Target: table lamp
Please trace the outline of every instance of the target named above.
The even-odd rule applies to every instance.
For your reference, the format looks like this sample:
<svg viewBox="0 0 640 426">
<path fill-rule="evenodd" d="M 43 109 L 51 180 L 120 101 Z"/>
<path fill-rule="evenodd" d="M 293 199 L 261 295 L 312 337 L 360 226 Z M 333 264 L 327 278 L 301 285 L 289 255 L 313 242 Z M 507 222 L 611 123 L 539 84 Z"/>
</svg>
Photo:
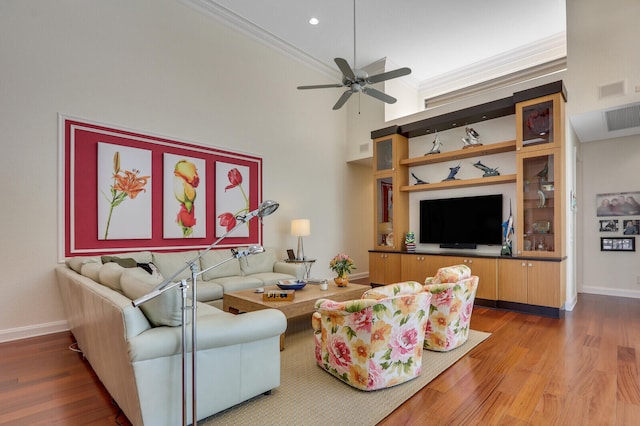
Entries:
<svg viewBox="0 0 640 426">
<path fill-rule="evenodd" d="M 310 219 L 294 219 L 291 223 L 291 234 L 298 237 L 298 243 L 296 260 L 305 260 L 303 245 L 303 241 L 301 237 L 310 235 Z"/>
<path fill-rule="evenodd" d="M 383 235 L 382 236 L 382 244 L 380 245 L 387 245 L 386 240 L 389 233 L 390 235 L 393 231 L 392 224 L 391 222 L 382 222 L 378 224 L 378 232 Z"/>
</svg>

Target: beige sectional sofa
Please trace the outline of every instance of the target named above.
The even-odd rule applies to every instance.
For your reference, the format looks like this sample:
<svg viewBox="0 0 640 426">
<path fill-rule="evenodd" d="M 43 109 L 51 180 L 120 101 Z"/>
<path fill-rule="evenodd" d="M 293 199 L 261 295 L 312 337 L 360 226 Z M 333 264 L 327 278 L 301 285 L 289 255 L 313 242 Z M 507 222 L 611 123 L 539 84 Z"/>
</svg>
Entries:
<svg viewBox="0 0 640 426">
<path fill-rule="evenodd" d="M 146 251 L 116 255 L 117 259 L 103 264 L 101 257 L 79 257 L 67 259 L 66 264 L 55 267 L 69 326 L 83 354 L 115 401 L 134 425 L 179 425 L 182 419 L 181 300 L 180 290 L 175 288 L 138 307 L 133 307 L 132 300 L 144 295 L 195 257 L 197 252 L 154 253 Z M 263 253 L 230 261 L 204 274 L 198 280 L 197 294 L 198 346 L 197 419 L 202 419 L 279 386 L 280 382 L 279 336 L 286 330 L 286 319 L 280 311 L 271 309 L 237 315 L 220 310 L 223 292 L 269 285 L 280 279 L 300 278 L 304 271 L 301 266 L 278 261 L 275 250 L 268 249 Z M 200 270 L 231 257 L 230 250 L 211 250 L 200 258 Z"/>
</svg>

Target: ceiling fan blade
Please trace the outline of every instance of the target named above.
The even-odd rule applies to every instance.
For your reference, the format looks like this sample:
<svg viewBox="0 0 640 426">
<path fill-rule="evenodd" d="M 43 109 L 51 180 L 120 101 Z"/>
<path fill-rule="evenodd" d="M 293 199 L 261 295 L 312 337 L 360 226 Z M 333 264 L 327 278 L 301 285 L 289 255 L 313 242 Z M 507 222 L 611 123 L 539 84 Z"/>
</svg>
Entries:
<svg viewBox="0 0 640 426">
<path fill-rule="evenodd" d="M 361 90 L 366 94 L 382 101 L 386 103 L 391 104 L 395 103 L 397 101 L 396 98 L 390 96 L 378 90 L 372 88 L 366 87 Z"/>
<path fill-rule="evenodd" d="M 298 86 L 297 89 L 305 90 L 306 89 L 311 89 L 330 88 L 340 88 L 344 86 L 341 84 L 327 84 L 325 85 L 316 85 L 302 86 Z"/>
<path fill-rule="evenodd" d="M 341 108 L 346 102 L 349 98 L 353 92 L 350 90 L 344 92 L 336 103 L 333 108 L 333 110 L 337 110 Z"/>
<path fill-rule="evenodd" d="M 406 67 L 386 72 L 371 76 L 367 77 L 367 82 L 372 84 L 384 81 L 403 76 L 407 75 L 411 73 L 411 69 Z"/>
<path fill-rule="evenodd" d="M 346 60 L 342 58 L 335 58 L 334 60 L 340 70 L 344 76 L 353 81 L 355 81 L 355 75 L 352 69 Z"/>
</svg>

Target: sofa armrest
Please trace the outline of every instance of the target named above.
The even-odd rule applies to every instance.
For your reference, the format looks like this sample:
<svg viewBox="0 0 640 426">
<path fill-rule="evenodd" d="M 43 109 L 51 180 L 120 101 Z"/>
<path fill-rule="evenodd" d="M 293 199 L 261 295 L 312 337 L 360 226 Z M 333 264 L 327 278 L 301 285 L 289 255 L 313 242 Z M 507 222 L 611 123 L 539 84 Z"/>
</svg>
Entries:
<svg viewBox="0 0 640 426">
<path fill-rule="evenodd" d="M 281 311 L 274 309 L 267 309 L 238 315 L 220 312 L 215 314 L 198 315 L 197 326 L 198 350 L 203 350 L 246 343 L 281 335 L 286 330 L 287 324 L 286 317 Z M 130 340 L 129 347 L 130 358 L 134 362 L 179 354 L 181 349 L 181 327 L 171 327 L 163 326 L 150 329 Z M 190 337 L 190 324 L 187 329 Z"/>
<path fill-rule="evenodd" d="M 296 277 L 296 279 L 301 280 L 304 276 L 305 272 L 305 268 L 304 264 L 300 263 L 290 263 L 282 261 L 276 261 L 273 266 L 273 272 L 286 274 L 291 275 Z"/>
</svg>

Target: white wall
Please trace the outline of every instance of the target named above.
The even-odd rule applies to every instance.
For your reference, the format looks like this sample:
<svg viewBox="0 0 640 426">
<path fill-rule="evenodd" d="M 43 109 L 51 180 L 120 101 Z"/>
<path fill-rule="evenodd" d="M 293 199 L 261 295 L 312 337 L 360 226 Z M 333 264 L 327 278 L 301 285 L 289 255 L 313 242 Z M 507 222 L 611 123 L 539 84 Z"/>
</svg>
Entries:
<svg viewBox="0 0 640 426">
<path fill-rule="evenodd" d="M 637 24 L 637 19 L 640 14 L 640 3 L 636 0 L 617 0 L 613 2 L 603 2 L 599 0 L 567 0 L 567 56 L 568 68 L 566 82 L 569 94 L 567 113 L 569 117 L 640 101 L 640 93 L 635 92 L 635 86 L 640 84 L 640 57 L 637 53 L 637 41 L 640 37 L 640 28 Z M 640 274 L 640 253 L 600 252 L 600 237 L 606 236 L 598 231 L 598 219 L 596 215 L 596 194 L 640 190 L 638 170 L 640 166 L 640 135 L 626 137 L 579 144 L 576 166 L 578 206 L 575 245 L 578 263 L 576 269 L 577 291 L 582 292 L 632 297 L 640 297 L 640 286 L 637 281 Z M 625 80 L 626 92 L 622 95 L 598 100 L 598 86 L 612 83 Z"/>
<path fill-rule="evenodd" d="M 362 272 L 367 272 L 369 239 L 363 240 L 366 224 L 357 219 L 358 204 L 352 205 L 350 195 L 359 193 L 370 181 L 370 169 L 346 164 L 346 112 L 330 110 L 335 100 L 332 91 L 303 92 L 295 90 L 303 74 L 307 81 L 322 82 L 326 77 L 232 30 L 174 0 L 46 1 L 3 0 L 0 5 L 0 133 L 3 142 L 0 169 L 3 184 L 0 191 L 4 209 L 0 209 L 3 243 L 0 252 L 1 283 L 0 314 L 0 341 L 57 330 L 66 326 L 53 270 L 57 263 L 58 233 L 58 113 L 189 141 L 251 153 L 263 157 L 263 196 L 281 203 L 279 211 L 264 220 L 264 244 L 281 248 L 295 247 L 296 239 L 288 234 L 291 218 L 310 217 L 313 234 L 305 238 L 305 254 L 317 258 L 312 275 L 331 277 L 327 262 L 337 251 L 349 251 Z"/>
</svg>

